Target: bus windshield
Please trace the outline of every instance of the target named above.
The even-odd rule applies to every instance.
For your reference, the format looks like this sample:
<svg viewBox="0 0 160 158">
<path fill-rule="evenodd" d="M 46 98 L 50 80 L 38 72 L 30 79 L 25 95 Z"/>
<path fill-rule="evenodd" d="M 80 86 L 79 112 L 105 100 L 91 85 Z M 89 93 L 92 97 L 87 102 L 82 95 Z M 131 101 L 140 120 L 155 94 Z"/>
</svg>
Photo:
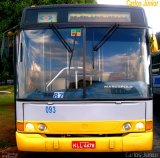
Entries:
<svg viewBox="0 0 160 158">
<path fill-rule="evenodd" d="M 149 69 L 150 61 L 148 53 L 148 47 L 146 43 L 146 29 L 126 28 L 122 28 L 118 27 L 111 35 L 98 49 L 94 49 L 100 42 L 109 28 L 99 27 L 92 27 L 88 28 L 59 28 L 58 31 L 61 35 L 69 47 L 75 51 L 69 52 L 61 41 L 52 29 L 22 30 L 20 34 L 19 56 L 17 68 L 18 68 L 18 89 L 17 98 L 21 99 L 40 100 L 83 100 L 90 99 L 88 100 L 111 99 L 138 99 L 150 97 L 150 86 Z M 84 36 L 83 29 L 86 29 Z M 83 94 L 85 89 L 85 95 Z"/>
</svg>

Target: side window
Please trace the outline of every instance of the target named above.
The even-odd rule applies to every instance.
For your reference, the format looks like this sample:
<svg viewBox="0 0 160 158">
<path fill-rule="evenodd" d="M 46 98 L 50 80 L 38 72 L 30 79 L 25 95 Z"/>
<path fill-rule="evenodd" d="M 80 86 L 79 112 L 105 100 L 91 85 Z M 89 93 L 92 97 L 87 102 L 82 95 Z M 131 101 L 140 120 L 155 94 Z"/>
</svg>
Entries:
<svg viewBox="0 0 160 158">
<path fill-rule="evenodd" d="M 160 52 L 157 54 L 152 54 L 152 74 L 155 75 L 160 75 Z"/>
</svg>

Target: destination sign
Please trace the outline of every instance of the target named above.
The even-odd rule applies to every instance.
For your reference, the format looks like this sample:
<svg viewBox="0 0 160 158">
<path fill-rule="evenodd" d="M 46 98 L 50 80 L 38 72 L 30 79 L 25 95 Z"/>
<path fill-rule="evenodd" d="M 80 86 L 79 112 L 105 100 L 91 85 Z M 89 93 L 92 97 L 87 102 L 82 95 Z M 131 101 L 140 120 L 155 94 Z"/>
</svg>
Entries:
<svg viewBox="0 0 160 158">
<path fill-rule="evenodd" d="M 68 22 L 131 22 L 131 18 L 130 13 L 122 12 L 105 12 L 99 13 L 101 12 L 95 13 L 89 13 L 75 12 L 77 13 L 71 12 L 73 13 L 69 13 L 68 18 Z"/>
<path fill-rule="evenodd" d="M 55 12 L 39 12 L 38 15 L 38 23 L 46 23 L 53 22 L 57 22 L 57 13 Z"/>
</svg>

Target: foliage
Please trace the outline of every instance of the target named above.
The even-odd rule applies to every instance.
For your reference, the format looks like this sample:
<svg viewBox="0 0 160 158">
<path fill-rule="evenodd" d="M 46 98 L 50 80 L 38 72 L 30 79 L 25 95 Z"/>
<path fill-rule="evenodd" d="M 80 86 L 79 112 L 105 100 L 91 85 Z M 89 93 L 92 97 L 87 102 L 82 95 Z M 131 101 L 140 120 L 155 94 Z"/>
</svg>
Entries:
<svg viewBox="0 0 160 158">
<path fill-rule="evenodd" d="M 0 107 L 3 105 L 7 105 L 14 104 L 14 97 L 13 93 L 9 94 L 5 93 L 7 94 L 1 94 L 0 92 Z M 0 108 L 1 112 L 2 112 L 3 109 Z"/>
<path fill-rule="evenodd" d="M 13 93 L 14 91 L 14 86 L 12 85 L 9 85 L 5 86 L 0 86 L 0 91 L 9 91 Z"/>
</svg>

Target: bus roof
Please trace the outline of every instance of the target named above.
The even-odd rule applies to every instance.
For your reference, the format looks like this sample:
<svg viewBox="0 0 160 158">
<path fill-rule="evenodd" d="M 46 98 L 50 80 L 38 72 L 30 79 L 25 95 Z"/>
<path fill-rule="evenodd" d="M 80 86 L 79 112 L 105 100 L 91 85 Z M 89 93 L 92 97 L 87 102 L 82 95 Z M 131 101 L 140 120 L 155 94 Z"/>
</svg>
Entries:
<svg viewBox="0 0 160 158">
<path fill-rule="evenodd" d="M 143 8 L 141 7 L 136 7 L 117 5 L 112 5 L 92 4 L 56 4 L 52 5 L 47 5 L 33 6 L 25 8 L 22 15 L 21 24 L 21 28 L 30 27 L 35 27 L 44 26 L 46 27 L 50 23 L 63 24 L 63 26 L 65 26 L 64 24 L 74 24 L 78 25 L 78 24 L 82 25 L 83 24 L 87 25 L 92 24 L 92 26 L 95 25 L 104 25 L 112 23 L 118 23 L 124 25 L 137 26 L 144 27 L 148 27 L 148 24 L 146 16 Z"/>
<path fill-rule="evenodd" d="M 139 9 L 143 10 L 143 9 L 142 7 L 138 7 L 123 5 L 114 5 L 98 4 L 53 4 L 51 5 L 36 5 L 38 6 L 34 5 L 29 7 L 24 8 L 26 9 L 35 8 L 81 8 L 79 7 L 88 8 L 98 8 L 96 7 L 101 8 L 105 8 L 103 7 L 107 8 L 109 7 L 110 8 L 128 8 L 132 9 L 136 10 L 134 9 Z"/>
</svg>

